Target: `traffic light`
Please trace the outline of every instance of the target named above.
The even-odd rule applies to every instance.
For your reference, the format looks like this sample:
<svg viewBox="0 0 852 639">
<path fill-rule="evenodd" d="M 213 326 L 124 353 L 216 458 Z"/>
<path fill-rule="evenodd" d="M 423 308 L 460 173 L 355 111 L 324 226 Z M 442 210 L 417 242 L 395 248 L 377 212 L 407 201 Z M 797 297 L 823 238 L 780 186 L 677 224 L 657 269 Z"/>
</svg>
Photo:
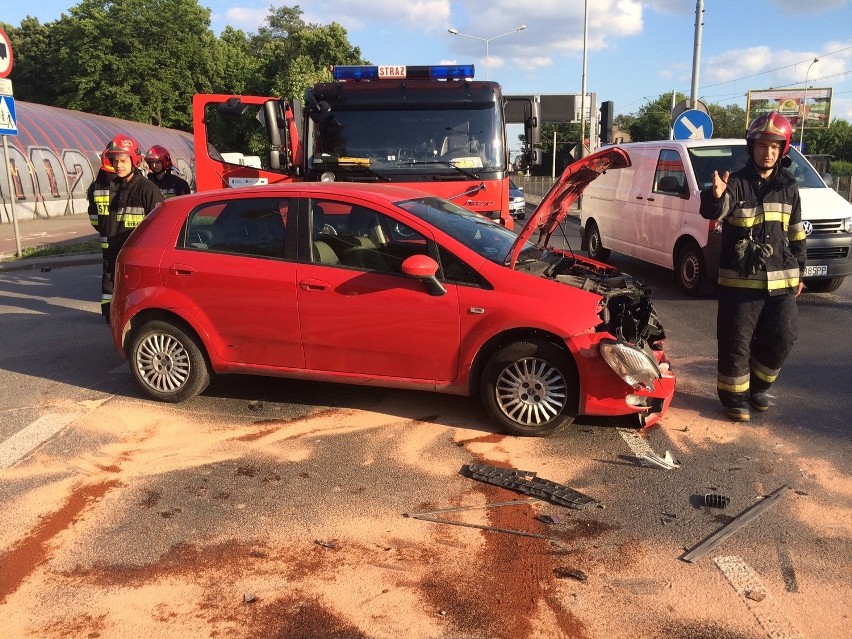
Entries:
<svg viewBox="0 0 852 639">
<path fill-rule="evenodd" d="M 600 130 L 600 138 L 601 144 L 608 144 L 613 142 L 613 129 L 614 107 L 614 101 L 606 101 L 601 103 L 601 106 L 599 110 L 600 116 L 599 120 Z"/>
</svg>

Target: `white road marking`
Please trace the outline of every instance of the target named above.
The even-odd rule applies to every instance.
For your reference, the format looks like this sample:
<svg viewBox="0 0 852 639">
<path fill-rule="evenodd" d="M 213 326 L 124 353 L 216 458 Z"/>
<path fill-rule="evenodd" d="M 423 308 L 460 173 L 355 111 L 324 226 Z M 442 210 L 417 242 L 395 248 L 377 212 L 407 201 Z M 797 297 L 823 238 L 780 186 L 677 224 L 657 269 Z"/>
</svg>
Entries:
<svg viewBox="0 0 852 639">
<path fill-rule="evenodd" d="M 743 598 L 746 604 L 770 639 L 805 639 L 803 634 L 792 625 L 784 616 L 778 604 L 769 592 L 755 571 L 738 556 L 714 557 L 716 564 L 734 588 Z"/>
<path fill-rule="evenodd" d="M 4 441 L 0 445 L 0 469 L 9 468 L 27 455 L 36 448 L 59 432 L 85 413 L 57 413 L 45 415 L 41 417 Z"/>
</svg>

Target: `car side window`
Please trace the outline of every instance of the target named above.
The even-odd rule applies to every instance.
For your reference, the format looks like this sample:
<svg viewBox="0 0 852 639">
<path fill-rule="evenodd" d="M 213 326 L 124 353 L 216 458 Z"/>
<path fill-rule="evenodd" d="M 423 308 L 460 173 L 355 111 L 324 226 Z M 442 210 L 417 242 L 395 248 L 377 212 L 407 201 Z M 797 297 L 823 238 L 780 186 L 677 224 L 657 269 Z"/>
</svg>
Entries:
<svg viewBox="0 0 852 639">
<path fill-rule="evenodd" d="M 662 149 L 658 160 L 654 177 L 654 186 L 653 190 L 655 193 L 672 194 L 679 194 L 683 192 L 686 184 L 686 177 L 683 163 L 679 154 L 676 150 L 668 149 Z"/>
<path fill-rule="evenodd" d="M 204 204 L 194 209 L 188 217 L 182 239 L 182 248 L 201 251 L 271 258 L 287 258 L 286 239 L 287 220 L 291 205 L 291 198 L 250 198 Z"/>
<path fill-rule="evenodd" d="M 378 211 L 362 206 L 332 201 L 315 200 L 311 202 L 312 262 L 393 274 L 401 274 L 403 261 L 412 255 L 424 254 L 438 259 L 433 242 L 411 227 Z"/>
<path fill-rule="evenodd" d="M 491 288 L 475 270 L 455 255 L 443 247 L 439 247 L 438 250 L 440 257 L 439 264 L 440 262 L 442 273 L 442 280 L 451 283 L 478 287 L 483 288 Z"/>
</svg>

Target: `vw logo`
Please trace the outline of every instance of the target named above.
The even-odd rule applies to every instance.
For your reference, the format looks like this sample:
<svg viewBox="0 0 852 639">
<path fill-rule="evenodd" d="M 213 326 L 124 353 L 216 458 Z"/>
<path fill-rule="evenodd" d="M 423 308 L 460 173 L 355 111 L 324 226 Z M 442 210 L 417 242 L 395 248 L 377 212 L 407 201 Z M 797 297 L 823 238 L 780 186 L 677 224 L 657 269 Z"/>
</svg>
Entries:
<svg viewBox="0 0 852 639">
<path fill-rule="evenodd" d="M 803 225 L 806 236 L 810 236 L 813 231 L 813 226 L 811 222 L 807 221 L 803 221 Z"/>
</svg>

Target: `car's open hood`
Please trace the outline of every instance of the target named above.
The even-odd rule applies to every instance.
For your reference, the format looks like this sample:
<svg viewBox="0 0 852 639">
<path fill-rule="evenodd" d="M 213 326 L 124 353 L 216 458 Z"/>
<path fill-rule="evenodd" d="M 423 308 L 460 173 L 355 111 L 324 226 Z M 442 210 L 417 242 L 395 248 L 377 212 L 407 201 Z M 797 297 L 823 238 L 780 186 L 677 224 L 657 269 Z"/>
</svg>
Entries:
<svg viewBox="0 0 852 639">
<path fill-rule="evenodd" d="M 541 229 L 538 242 L 544 246 L 548 243 L 552 234 L 569 211 L 570 206 L 574 203 L 588 184 L 610 168 L 622 168 L 630 166 L 629 156 L 616 146 L 603 149 L 570 164 L 545 196 L 519 234 L 510 252 L 510 267 L 514 269 L 521 249 L 536 230 Z"/>
</svg>

